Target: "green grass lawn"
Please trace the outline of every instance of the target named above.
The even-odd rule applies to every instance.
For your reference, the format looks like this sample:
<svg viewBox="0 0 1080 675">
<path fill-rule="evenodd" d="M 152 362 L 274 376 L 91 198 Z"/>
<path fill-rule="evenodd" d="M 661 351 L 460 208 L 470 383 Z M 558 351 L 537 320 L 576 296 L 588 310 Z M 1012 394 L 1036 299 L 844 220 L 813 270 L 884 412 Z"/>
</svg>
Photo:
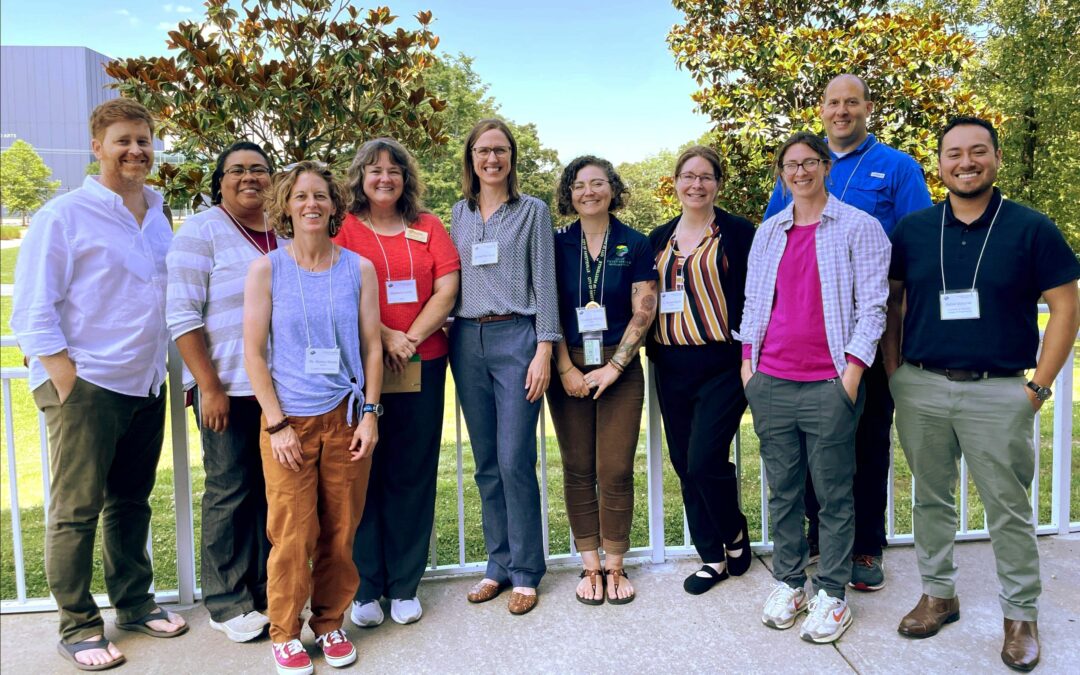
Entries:
<svg viewBox="0 0 1080 675">
<path fill-rule="evenodd" d="M 0 249 L 0 283 L 5 284 L 10 284 L 14 283 L 14 270 L 19 248 L 10 248 Z M 5 321 L 3 333 L 8 334 L 7 324 Z"/>
<path fill-rule="evenodd" d="M 11 382 L 20 508 L 29 598 L 47 596 L 43 565 L 43 492 L 36 412 L 24 379 Z M 459 563 L 456 436 L 452 379 L 448 377 L 447 398 L 436 507 L 437 562 L 442 565 Z M 157 589 L 169 589 L 177 587 L 171 433 L 167 424 L 165 445 L 152 501 L 154 516 L 152 526 Z M 551 554 L 569 553 L 570 535 L 562 493 L 561 461 L 549 418 L 546 452 L 549 541 Z M 741 496 L 754 541 L 761 539 L 760 474 L 757 440 L 748 414 L 741 428 Z M 462 428 L 463 496 L 466 563 L 485 559 L 481 526 L 479 496 L 472 474 L 473 463 L 466 430 Z M 7 456 L 0 457 L 0 599 L 16 597 Z M 665 545 L 684 544 L 680 488 L 663 448 L 663 499 L 665 518 Z M 644 422 L 636 458 L 635 489 L 635 510 L 630 543 L 636 547 L 649 545 Z M 894 453 L 895 521 L 897 534 L 911 532 L 910 497 L 911 476 L 898 444 Z M 1052 406 L 1047 406 L 1042 415 L 1040 455 L 1040 523 L 1050 522 Z M 197 432 L 188 412 L 189 446 L 196 540 L 198 545 L 203 478 Z M 1080 447 L 1074 439 L 1072 463 L 1072 520 L 1080 519 Z M 982 528 L 983 507 L 972 485 L 968 484 L 970 529 Z M 7 367 L 21 364 L 16 350 L 4 348 L 0 354 L 0 364 Z M 100 557 L 95 565 L 94 591 L 103 592 Z M 11 299 L 0 297 L 0 317 L 6 325 Z M 1080 404 L 1073 404 L 1073 423 L 1080 429 Z"/>
</svg>

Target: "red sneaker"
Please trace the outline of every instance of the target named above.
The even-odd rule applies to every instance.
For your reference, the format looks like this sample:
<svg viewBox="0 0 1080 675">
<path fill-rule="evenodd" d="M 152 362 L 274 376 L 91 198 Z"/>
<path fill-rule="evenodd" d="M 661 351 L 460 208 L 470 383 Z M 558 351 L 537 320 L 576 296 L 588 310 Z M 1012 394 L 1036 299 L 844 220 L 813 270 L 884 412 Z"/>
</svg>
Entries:
<svg viewBox="0 0 1080 675">
<path fill-rule="evenodd" d="M 312 661 L 299 639 L 294 639 L 287 642 L 272 644 L 278 675 L 311 675 L 313 671 Z"/>
<path fill-rule="evenodd" d="M 316 637 L 316 642 L 323 652 L 327 664 L 337 668 L 341 668 L 350 665 L 356 661 L 357 655 L 356 650 L 342 629 L 338 629 Z"/>
</svg>

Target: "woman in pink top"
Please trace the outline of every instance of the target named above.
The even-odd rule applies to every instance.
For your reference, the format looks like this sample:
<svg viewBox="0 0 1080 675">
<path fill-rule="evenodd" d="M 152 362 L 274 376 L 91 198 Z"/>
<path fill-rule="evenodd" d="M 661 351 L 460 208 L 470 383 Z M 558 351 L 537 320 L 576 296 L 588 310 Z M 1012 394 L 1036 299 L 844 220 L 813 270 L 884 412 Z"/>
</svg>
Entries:
<svg viewBox="0 0 1080 675">
<path fill-rule="evenodd" d="M 825 186 L 831 162 L 827 145 L 819 136 L 800 131 L 787 140 L 776 153 L 775 170 L 794 199 L 785 210 L 766 220 L 757 231 L 749 256 L 745 306 L 739 337 L 743 344 L 742 378 L 758 435 L 770 490 L 769 505 L 774 541 L 773 574 L 777 583 L 765 603 L 761 621 L 776 630 L 790 628 L 803 610 L 810 609 L 801 631 L 802 639 L 821 644 L 837 640 L 853 621 L 845 599 L 845 587 L 850 578 L 854 523 L 852 488 L 855 432 L 864 397 L 861 381 L 863 370 L 872 362 L 884 327 L 890 243 L 875 218 L 830 196 Z M 805 483 L 808 468 L 821 504 L 820 559 L 809 599 L 804 589 L 809 550 L 802 531 Z"/>
</svg>

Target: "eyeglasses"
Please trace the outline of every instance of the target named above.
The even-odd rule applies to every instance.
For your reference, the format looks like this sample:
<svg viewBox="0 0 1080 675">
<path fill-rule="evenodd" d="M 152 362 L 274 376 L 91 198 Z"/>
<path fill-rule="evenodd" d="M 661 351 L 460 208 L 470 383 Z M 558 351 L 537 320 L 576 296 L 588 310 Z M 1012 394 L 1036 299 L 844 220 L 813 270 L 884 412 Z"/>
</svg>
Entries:
<svg viewBox="0 0 1080 675">
<path fill-rule="evenodd" d="M 700 175 L 689 172 L 685 172 L 677 175 L 677 178 L 680 183 L 691 185 L 699 181 L 700 181 L 703 186 L 713 185 L 716 181 L 716 176 L 711 174 L 702 174 Z"/>
<path fill-rule="evenodd" d="M 245 167 L 241 165 L 232 165 L 223 172 L 229 176 L 235 178 L 241 178 L 246 174 L 250 173 L 252 176 L 257 178 L 267 176 L 271 173 L 269 169 L 266 165 L 253 165 L 249 167 Z"/>
<path fill-rule="evenodd" d="M 587 187 L 595 191 L 602 189 L 605 185 L 609 185 L 611 181 L 604 179 L 594 179 L 587 182 L 576 182 L 571 185 L 571 191 L 574 193 L 582 193 Z"/>
<path fill-rule="evenodd" d="M 500 146 L 496 147 L 475 147 L 471 150 L 478 158 L 485 160 L 494 154 L 496 158 L 501 159 L 505 158 L 510 152 L 511 148 L 504 146 Z"/>
<path fill-rule="evenodd" d="M 783 173 L 787 175 L 795 175 L 800 167 L 806 172 L 809 173 L 816 171 L 823 161 L 821 158 L 809 158 L 799 162 L 786 162 L 782 164 Z"/>
</svg>

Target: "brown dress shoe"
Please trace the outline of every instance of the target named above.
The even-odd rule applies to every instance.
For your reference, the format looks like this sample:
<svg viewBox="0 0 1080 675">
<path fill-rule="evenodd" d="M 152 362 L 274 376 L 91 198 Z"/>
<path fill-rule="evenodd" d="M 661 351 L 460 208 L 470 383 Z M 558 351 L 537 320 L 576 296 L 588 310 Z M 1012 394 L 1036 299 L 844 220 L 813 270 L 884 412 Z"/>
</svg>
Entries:
<svg viewBox="0 0 1080 675">
<path fill-rule="evenodd" d="M 1040 648 L 1038 636 L 1037 622 L 1031 621 L 1012 620 L 1005 618 L 1004 623 L 1004 631 L 1005 637 L 1001 655 L 1002 661 L 1010 668 L 1021 671 L 1030 671 L 1035 668 L 1039 661 L 1040 653 Z"/>
<path fill-rule="evenodd" d="M 502 584 L 492 584 L 481 581 L 473 585 L 470 589 L 467 595 L 467 600 L 471 603 L 482 603 L 493 599 L 499 595 L 507 586 Z"/>
<path fill-rule="evenodd" d="M 933 597 L 924 593 L 913 610 L 908 613 L 901 621 L 897 629 L 899 633 L 907 637 L 918 639 L 927 638 L 937 634 L 943 625 L 957 621 L 960 615 L 958 598 L 945 599 Z"/>
<path fill-rule="evenodd" d="M 527 613 L 533 609 L 537 604 L 538 600 L 538 594 L 527 595 L 514 591 L 510 597 L 508 608 L 510 613 L 516 615 L 522 615 Z"/>
</svg>

